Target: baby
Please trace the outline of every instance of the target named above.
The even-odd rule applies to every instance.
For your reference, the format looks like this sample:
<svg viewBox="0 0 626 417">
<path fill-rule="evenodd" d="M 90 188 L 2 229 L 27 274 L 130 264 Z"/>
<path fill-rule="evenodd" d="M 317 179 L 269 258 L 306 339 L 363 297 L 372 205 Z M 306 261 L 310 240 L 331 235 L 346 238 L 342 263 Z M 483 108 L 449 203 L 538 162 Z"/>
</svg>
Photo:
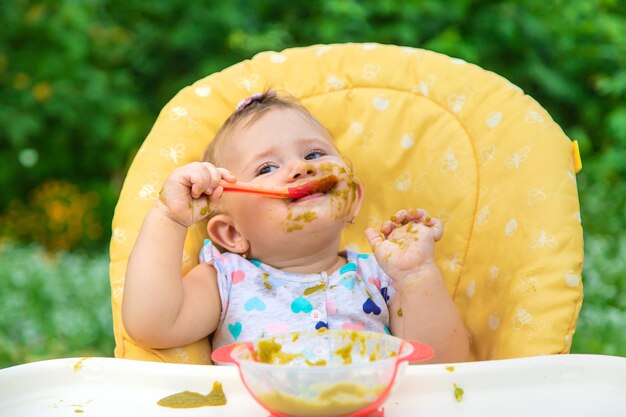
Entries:
<svg viewBox="0 0 626 417">
<path fill-rule="evenodd" d="M 468 336 L 463 323 L 449 295 L 434 258 L 434 243 L 442 237 L 442 223 L 422 210 L 413 208 L 398 211 L 377 230 L 370 228 L 365 233 L 374 255 L 339 250 L 341 230 L 358 214 L 364 192 L 350 165 L 337 150 L 329 133 L 308 110 L 294 100 L 270 91 L 252 96 L 240 103 L 207 148 L 203 162 L 194 162 L 174 170 L 164 183 L 160 196 L 146 216 L 128 263 L 122 310 L 124 325 L 129 335 L 137 342 L 152 348 L 165 348 L 185 345 L 212 334 L 213 348 L 239 341 L 253 340 L 282 332 L 325 328 L 366 330 L 391 333 L 396 336 L 429 344 L 436 352 L 433 362 L 455 362 L 468 360 Z M 284 199 L 225 191 L 223 185 L 240 181 L 264 187 L 295 187 L 333 175 L 331 186 L 297 199 Z M 208 236 L 200 255 L 201 262 L 181 279 L 182 250 L 188 227 L 202 220 L 207 221 Z"/>
</svg>

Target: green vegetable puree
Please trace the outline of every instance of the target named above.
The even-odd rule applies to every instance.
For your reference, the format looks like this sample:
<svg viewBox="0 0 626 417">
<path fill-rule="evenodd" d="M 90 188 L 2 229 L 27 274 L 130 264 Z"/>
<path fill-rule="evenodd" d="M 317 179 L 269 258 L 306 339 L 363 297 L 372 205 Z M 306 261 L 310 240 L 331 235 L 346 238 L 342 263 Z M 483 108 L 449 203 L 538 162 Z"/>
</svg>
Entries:
<svg viewBox="0 0 626 417">
<path fill-rule="evenodd" d="M 453 384 L 454 388 L 454 395 L 457 402 L 461 402 L 463 398 L 464 392 L 464 390 L 456 385 L 457 384 Z"/>
<path fill-rule="evenodd" d="M 175 408 L 194 408 L 206 406 L 214 406 L 225 405 L 227 401 L 220 382 L 215 381 L 212 389 L 210 393 L 206 395 L 190 391 L 185 391 L 168 396 L 158 401 L 157 404 L 164 407 Z"/>
<path fill-rule="evenodd" d="M 272 338 L 268 340 L 262 340 L 258 342 L 257 355 L 260 362 L 272 364 L 285 364 L 290 362 L 296 358 L 302 356 L 301 354 L 291 354 L 282 352 L 282 345 L 278 343 Z"/>
<path fill-rule="evenodd" d="M 268 408 L 293 416 L 341 416 L 355 412 L 366 407 L 380 395 L 386 387 L 383 385 L 369 388 L 360 384 L 352 383 L 342 382 L 331 386 L 324 390 L 315 398 L 308 400 L 299 398 L 285 394 L 278 389 L 258 397 Z"/>
</svg>

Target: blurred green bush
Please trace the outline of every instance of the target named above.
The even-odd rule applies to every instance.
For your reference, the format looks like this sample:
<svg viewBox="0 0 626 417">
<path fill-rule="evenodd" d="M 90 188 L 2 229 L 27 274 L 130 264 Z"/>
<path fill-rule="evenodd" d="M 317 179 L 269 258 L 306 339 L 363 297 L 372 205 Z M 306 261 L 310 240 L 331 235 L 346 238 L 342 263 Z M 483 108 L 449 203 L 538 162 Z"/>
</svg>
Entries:
<svg viewBox="0 0 626 417">
<path fill-rule="evenodd" d="M 32 245 L 25 246 L 2 242 L 0 246 L 0 339 L 0 368 L 21 363 L 53 358 L 85 356 L 111 356 L 114 348 L 108 275 L 108 256 L 103 254 L 87 256 L 62 252 L 52 254 L 40 246 Z"/>
<path fill-rule="evenodd" d="M 590 235 L 585 236 L 586 254 L 585 267 L 583 272 L 585 293 L 583 307 L 580 314 L 576 333 L 573 339 L 572 353 L 596 353 L 626 356 L 626 299 L 624 295 L 626 291 L 626 234 L 614 236 Z"/>
</svg>

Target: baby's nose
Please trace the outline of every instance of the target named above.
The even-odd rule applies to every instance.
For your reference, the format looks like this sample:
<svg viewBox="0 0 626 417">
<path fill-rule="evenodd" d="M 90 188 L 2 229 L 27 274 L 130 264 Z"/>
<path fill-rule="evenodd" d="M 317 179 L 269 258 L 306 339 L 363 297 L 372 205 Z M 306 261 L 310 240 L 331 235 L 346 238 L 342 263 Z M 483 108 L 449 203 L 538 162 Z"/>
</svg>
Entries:
<svg viewBox="0 0 626 417">
<path fill-rule="evenodd" d="M 299 161 L 294 167 L 291 176 L 291 180 L 296 180 L 303 177 L 309 176 L 313 176 L 317 174 L 317 170 L 315 166 L 305 161 Z"/>
</svg>

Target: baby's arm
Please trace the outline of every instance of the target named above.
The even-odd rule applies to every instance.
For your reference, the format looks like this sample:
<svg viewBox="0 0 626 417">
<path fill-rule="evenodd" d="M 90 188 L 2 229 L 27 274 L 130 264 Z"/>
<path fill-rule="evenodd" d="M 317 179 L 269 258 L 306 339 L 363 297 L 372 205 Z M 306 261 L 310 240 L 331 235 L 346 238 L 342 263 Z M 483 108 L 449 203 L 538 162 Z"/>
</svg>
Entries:
<svg viewBox="0 0 626 417">
<path fill-rule="evenodd" d="M 366 234 L 378 262 L 387 275 L 393 279 L 396 292 L 390 303 L 390 317 L 392 334 L 407 340 L 419 341 L 430 345 L 435 351 L 433 362 L 441 363 L 467 361 L 469 351 L 468 334 L 461 318 L 447 290 L 441 273 L 434 260 L 434 243 L 441 238 L 443 231 L 442 224 L 438 219 L 430 218 L 424 210 L 411 209 L 398 211 L 390 221 L 384 222 L 379 232 L 371 228 L 366 230 Z"/>
<path fill-rule="evenodd" d="M 221 308 L 215 268 L 206 264 L 201 264 L 193 268 L 185 277 L 181 279 L 181 268 L 184 243 L 188 227 L 208 215 L 210 203 L 218 200 L 222 191 L 219 181 L 223 178 L 229 181 L 235 181 L 234 177 L 227 171 L 207 163 L 193 163 L 174 170 L 165 182 L 160 196 L 146 216 L 129 259 L 125 280 L 122 313 L 125 329 L 132 338 L 139 343 L 154 348 L 164 348 L 184 345 L 200 339 L 212 333 L 217 326 Z"/>
</svg>

